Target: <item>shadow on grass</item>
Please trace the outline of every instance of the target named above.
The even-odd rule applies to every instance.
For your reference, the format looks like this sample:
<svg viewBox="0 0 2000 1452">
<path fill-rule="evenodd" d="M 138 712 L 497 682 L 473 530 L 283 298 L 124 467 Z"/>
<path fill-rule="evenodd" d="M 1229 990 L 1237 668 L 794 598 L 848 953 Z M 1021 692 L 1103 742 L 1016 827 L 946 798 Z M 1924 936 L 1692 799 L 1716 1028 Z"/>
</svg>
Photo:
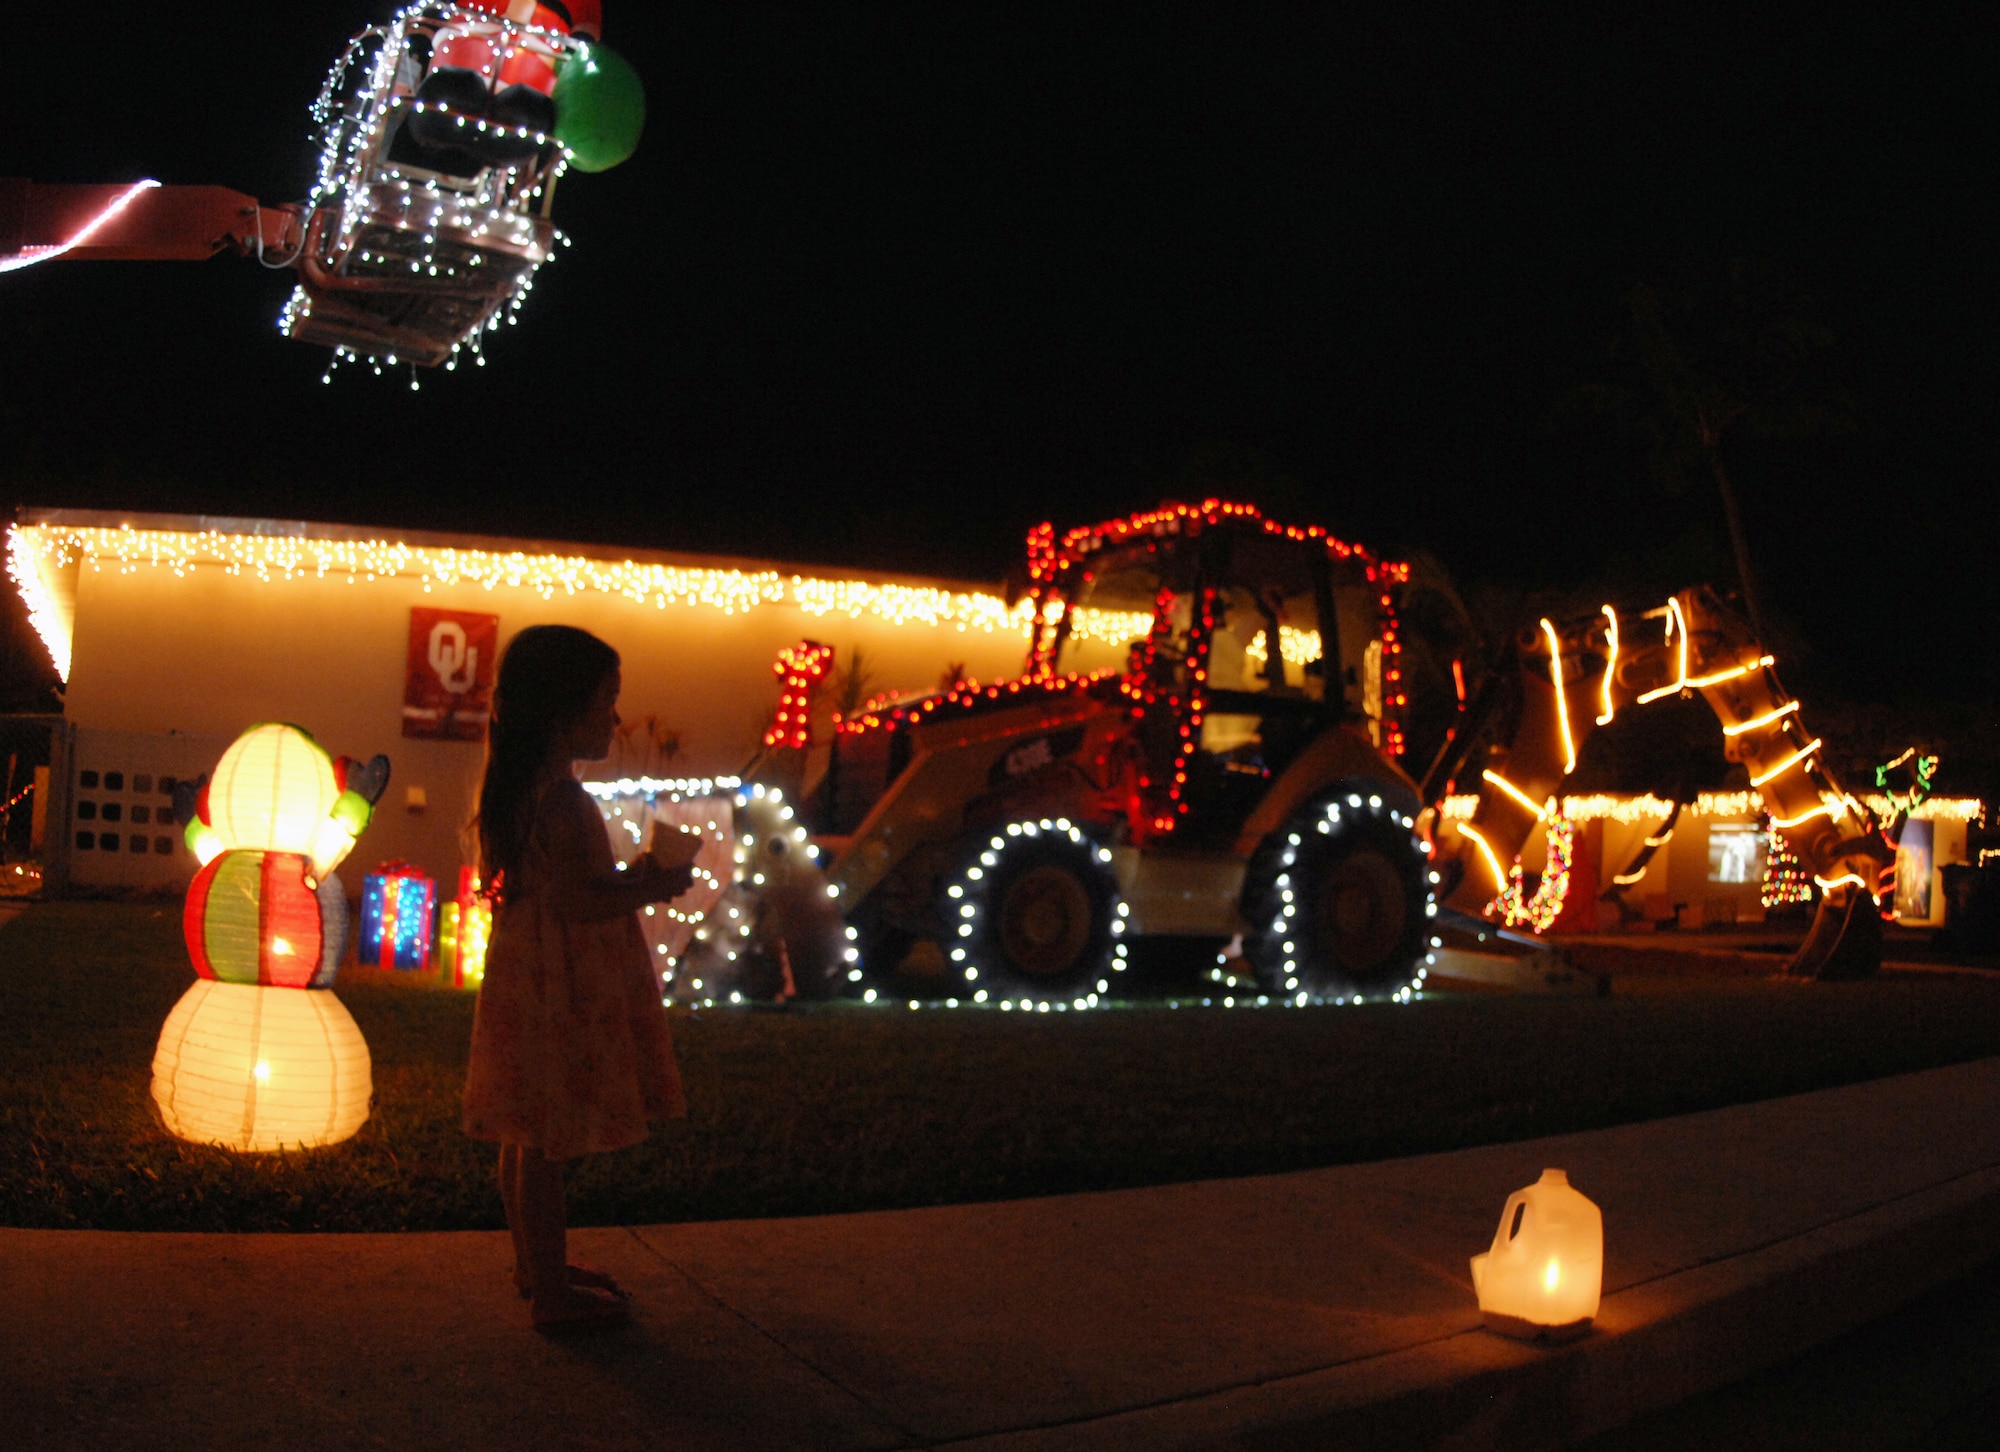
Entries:
<svg viewBox="0 0 2000 1452">
<path fill-rule="evenodd" d="M 1362 1161 L 1586 1129 L 1819 1088 L 2000 1053 L 2000 982 L 1938 977 L 1831 986 L 1745 980 L 1636 998 L 1483 997 L 1357 1008 L 1253 1011 L 1140 1009 L 1063 1016 L 836 1007 L 803 1013 L 723 1012 L 674 1019 L 693 1114 L 633 1149 L 577 1162 L 571 1172 L 572 1223 L 581 1225 L 840 1212 L 1121 1187 Z M 372 1046 L 375 1112 L 355 1139 L 323 1150 L 252 1158 L 180 1143 L 163 1132 L 149 1096 L 150 1061 L 161 1022 L 190 981 L 176 905 L 56 903 L 38 906 L 0 931 L 0 1224 L 159 1230 L 383 1230 L 499 1227 L 489 1146 L 465 1138 L 457 1117 L 473 999 L 352 974 L 338 988 Z"/>
</svg>

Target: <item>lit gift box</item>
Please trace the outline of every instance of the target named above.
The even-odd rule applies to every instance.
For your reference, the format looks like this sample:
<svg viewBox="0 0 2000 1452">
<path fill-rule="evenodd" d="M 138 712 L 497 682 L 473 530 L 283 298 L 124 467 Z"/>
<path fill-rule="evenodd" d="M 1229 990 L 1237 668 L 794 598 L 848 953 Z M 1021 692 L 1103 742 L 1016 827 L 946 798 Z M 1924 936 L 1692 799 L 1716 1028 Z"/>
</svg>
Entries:
<svg viewBox="0 0 2000 1452">
<path fill-rule="evenodd" d="M 440 906 L 438 917 L 438 957 L 443 983 L 448 987 L 477 989 L 483 980 L 485 954 L 492 923 L 491 903 L 482 895 L 480 880 L 472 867 L 461 867 L 457 899 Z"/>
<path fill-rule="evenodd" d="M 1567 1340 L 1586 1332 L 1599 1307 L 1603 1261 L 1602 1215 L 1597 1205 L 1570 1186 L 1565 1171 L 1546 1168 L 1538 1182 L 1509 1196 L 1490 1250 L 1471 1259 L 1472 1278 L 1485 1323 L 1491 1329 L 1530 1339 Z"/>
<path fill-rule="evenodd" d="M 433 913 L 436 901 L 436 883 L 418 870 L 402 862 L 390 862 L 364 878 L 358 945 L 359 960 L 364 964 L 405 971 L 424 970 L 430 966 L 433 943 Z"/>
</svg>

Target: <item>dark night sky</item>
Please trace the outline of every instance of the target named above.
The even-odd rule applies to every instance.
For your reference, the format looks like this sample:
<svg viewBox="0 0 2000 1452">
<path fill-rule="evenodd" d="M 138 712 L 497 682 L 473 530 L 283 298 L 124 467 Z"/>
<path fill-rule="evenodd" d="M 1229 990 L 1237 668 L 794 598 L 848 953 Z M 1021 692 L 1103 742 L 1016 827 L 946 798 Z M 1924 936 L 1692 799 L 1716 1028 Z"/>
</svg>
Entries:
<svg viewBox="0 0 2000 1452">
<path fill-rule="evenodd" d="M 1665 496 L 1615 442 L 1551 425 L 1555 400 L 1600 372 L 1633 284 L 1704 277 L 1743 257 L 1806 296 L 1838 341 L 1828 363 L 1860 427 L 1832 443 L 1742 447 L 1732 456 L 1769 602 L 1810 643 L 1812 676 L 1856 698 L 2000 698 L 1984 569 L 1997 522 L 1990 35 L 1785 15 L 1731 28 L 1600 15 L 1559 31 L 1531 25 L 1261 8 L 660 5 L 611 0 L 606 35 L 646 76 L 652 108 L 641 153 L 621 170 L 564 181 L 556 217 L 575 239 L 481 369 L 426 377 L 422 392 L 350 371 L 322 387 L 323 352 L 280 340 L 272 321 L 289 283 L 251 264 L 58 264 L 0 279 L 0 467 L 11 502 L 311 518 L 733 552 L 997 578 L 1036 519 L 1079 524 L 1184 491 L 1195 459 L 1259 459 L 1290 507 L 1389 553 L 1431 548 L 1464 580 L 1546 588 L 1728 569 L 1713 491 Z M 305 107 L 346 34 L 385 11 L 381 0 L 185 9 L 167 30 L 125 26 L 17 68 L 0 103 L 0 173 L 54 180 L 220 181 L 277 201 L 303 194 L 311 155 Z"/>
</svg>

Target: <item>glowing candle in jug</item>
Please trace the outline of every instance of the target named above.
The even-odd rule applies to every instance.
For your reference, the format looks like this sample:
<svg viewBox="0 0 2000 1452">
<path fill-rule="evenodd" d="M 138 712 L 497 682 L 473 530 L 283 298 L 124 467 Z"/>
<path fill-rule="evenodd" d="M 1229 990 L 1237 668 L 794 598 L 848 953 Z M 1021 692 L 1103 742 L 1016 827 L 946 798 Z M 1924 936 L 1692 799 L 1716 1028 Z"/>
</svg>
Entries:
<svg viewBox="0 0 2000 1452">
<path fill-rule="evenodd" d="M 1474 1286 L 1487 1327 L 1513 1335 L 1561 1340 L 1584 1332 L 1598 1311 L 1601 1292 L 1603 1257 L 1602 1215 L 1597 1205 L 1571 1187 L 1563 1169 L 1545 1169 L 1540 1180 L 1508 1197 L 1490 1250 L 1471 1259 Z"/>
</svg>

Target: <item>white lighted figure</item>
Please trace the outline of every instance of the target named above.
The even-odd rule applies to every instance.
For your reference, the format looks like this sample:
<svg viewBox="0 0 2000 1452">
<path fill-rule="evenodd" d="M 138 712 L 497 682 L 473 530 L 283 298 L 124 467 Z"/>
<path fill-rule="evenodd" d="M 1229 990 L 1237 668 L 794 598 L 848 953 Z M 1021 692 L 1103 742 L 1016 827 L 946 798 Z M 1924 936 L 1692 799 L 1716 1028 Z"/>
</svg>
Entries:
<svg viewBox="0 0 2000 1452">
<path fill-rule="evenodd" d="M 1585 1332 L 1598 1311 L 1601 1291 L 1603 1259 L 1602 1217 L 1598 1206 L 1571 1186 L 1563 1169 L 1545 1169 L 1540 1180 L 1508 1197 L 1490 1251 L 1471 1257 L 1472 1281 L 1488 1328 L 1531 1339 L 1565 1340 Z"/>
<path fill-rule="evenodd" d="M 176 806 L 201 867 L 189 888 L 183 917 L 185 939 L 198 979 L 169 1014 L 154 1058 L 152 1092 L 168 1131 L 182 1138 L 246 1152 L 332 1144 L 353 1135 L 368 1116 L 373 1072 L 367 1046 L 347 1009 L 330 990 L 346 943 L 347 911 L 344 890 L 332 871 L 367 823 L 389 775 L 385 756 L 364 763 L 330 759 L 309 734 L 295 726 L 272 723 L 254 727 L 232 743 L 211 777 L 177 795 Z"/>
</svg>

